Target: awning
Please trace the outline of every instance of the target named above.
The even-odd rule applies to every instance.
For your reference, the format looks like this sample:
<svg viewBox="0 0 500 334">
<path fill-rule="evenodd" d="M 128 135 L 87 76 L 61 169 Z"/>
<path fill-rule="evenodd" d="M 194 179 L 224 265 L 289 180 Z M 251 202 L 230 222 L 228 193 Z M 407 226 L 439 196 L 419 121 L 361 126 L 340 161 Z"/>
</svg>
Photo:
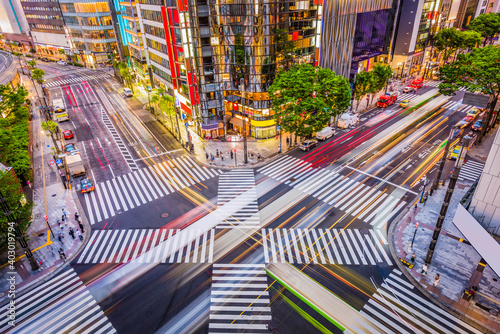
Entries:
<svg viewBox="0 0 500 334">
<path fill-rule="evenodd" d="M 210 124 L 203 124 L 201 125 L 202 129 L 203 130 L 207 131 L 208 130 L 213 130 L 217 129 L 221 127 L 221 123 L 212 123 Z"/>
<path fill-rule="evenodd" d="M 497 255 L 500 254 L 500 244 L 495 241 L 490 235 L 477 221 L 461 204 L 459 204 L 456 211 L 453 221 L 455 225 L 478 253 L 487 263 L 498 276 L 500 276 L 500 257 Z"/>
</svg>

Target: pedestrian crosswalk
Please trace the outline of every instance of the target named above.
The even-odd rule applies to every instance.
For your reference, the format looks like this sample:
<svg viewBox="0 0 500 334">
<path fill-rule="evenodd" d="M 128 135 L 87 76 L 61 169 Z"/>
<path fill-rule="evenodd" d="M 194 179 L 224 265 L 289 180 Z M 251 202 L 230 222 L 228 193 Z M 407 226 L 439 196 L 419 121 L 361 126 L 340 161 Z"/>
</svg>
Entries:
<svg viewBox="0 0 500 334">
<path fill-rule="evenodd" d="M 235 169 L 227 173 L 222 174 L 219 178 L 217 205 L 220 210 L 229 210 L 233 213 L 216 228 L 249 228 L 260 227 L 257 198 L 254 173 L 253 169 Z"/>
<path fill-rule="evenodd" d="M 213 229 L 206 231 L 192 229 L 187 233 L 183 234 L 179 242 L 174 236 L 178 234 L 182 230 L 176 229 L 129 229 L 127 230 L 99 230 L 93 231 L 90 239 L 85 248 L 77 259 L 76 263 L 82 264 L 87 263 L 125 263 L 129 262 L 144 263 L 199 263 L 212 262 L 213 255 L 214 239 L 215 234 Z M 183 239 L 187 237 L 187 241 Z"/>
<path fill-rule="evenodd" d="M 483 170 L 485 164 L 483 163 L 472 160 L 467 160 L 462 166 L 460 170 L 460 173 L 458 179 L 461 180 L 466 180 L 473 181 L 473 182 L 479 179 Z"/>
<path fill-rule="evenodd" d="M 5 333 L 116 333 L 116 331 L 83 283 L 72 268 L 61 273 L 26 293 L 15 296 L 15 328 L 9 325 L 8 311 L 4 311 L 0 323 L 0 332 Z"/>
<path fill-rule="evenodd" d="M 270 333 L 267 324 L 272 320 L 268 288 L 267 277 L 264 264 L 213 264 L 213 270 L 211 292 L 211 301 L 209 321 L 209 333 Z"/>
<path fill-rule="evenodd" d="M 106 127 L 110 133 L 113 139 L 117 145 L 125 161 L 131 170 L 133 172 L 138 170 L 139 168 L 136 163 L 116 129 L 109 118 L 107 113 L 102 108 L 101 110 L 103 123 Z"/>
<path fill-rule="evenodd" d="M 380 332 L 387 333 L 465 333 L 482 333 L 470 325 L 456 318 L 452 314 L 433 304 L 433 303 L 418 295 L 416 290 L 413 285 L 407 282 L 400 271 L 395 269 L 377 290 L 377 291 L 368 302 L 360 311 L 360 316 L 355 319 L 348 327 L 356 330 L 356 333 L 376 333 Z"/>
<path fill-rule="evenodd" d="M 265 228 L 261 230 L 263 238 L 264 257 L 265 263 L 290 263 L 307 264 L 312 262 L 316 264 L 361 265 L 375 265 L 384 262 L 388 265 L 393 265 L 386 250 L 387 241 L 380 230 L 354 229 L 278 229 Z"/>
<path fill-rule="evenodd" d="M 188 187 L 222 174 L 222 171 L 199 166 L 188 156 L 185 156 L 176 158 L 154 165 L 99 183 L 95 187 L 95 191 L 83 194 L 87 210 L 87 214 L 90 224 L 94 224 L 114 216 L 119 213 L 124 212 L 162 197 L 181 189 Z"/>
<path fill-rule="evenodd" d="M 464 104 L 463 105 L 461 101 L 449 101 L 447 102 L 440 107 L 449 109 L 454 108 L 458 113 L 467 114 L 474 106 L 472 105 Z"/>
<path fill-rule="evenodd" d="M 283 156 L 257 171 L 304 192 L 331 205 L 379 228 L 383 226 L 403 208 L 406 202 L 401 201 L 399 197 L 395 197 L 384 191 L 379 190 L 377 186 L 371 187 L 357 181 L 353 179 L 330 170 L 316 168 L 310 163 L 294 157 L 288 156 Z"/>
<path fill-rule="evenodd" d="M 108 74 L 106 73 L 100 74 L 86 75 L 80 73 L 78 77 L 72 78 L 63 79 L 47 82 L 44 85 L 47 87 L 55 87 L 64 84 L 76 84 L 80 83 L 85 80 L 89 81 L 90 80 L 96 80 L 110 78 L 112 77 Z"/>
</svg>

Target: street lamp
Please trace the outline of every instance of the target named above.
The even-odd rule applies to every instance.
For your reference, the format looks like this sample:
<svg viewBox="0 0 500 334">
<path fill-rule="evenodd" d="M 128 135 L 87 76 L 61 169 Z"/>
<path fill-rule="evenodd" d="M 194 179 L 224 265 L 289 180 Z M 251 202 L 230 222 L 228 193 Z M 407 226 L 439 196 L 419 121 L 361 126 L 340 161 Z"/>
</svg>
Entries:
<svg viewBox="0 0 500 334">
<path fill-rule="evenodd" d="M 245 102 L 244 104 L 245 98 L 245 91 L 244 80 L 242 77 L 240 80 L 240 90 L 242 98 L 242 104 L 243 120 L 243 124 L 244 144 L 244 163 L 247 164 L 248 162 L 247 146 L 246 127 L 246 121 Z"/>
</svg>

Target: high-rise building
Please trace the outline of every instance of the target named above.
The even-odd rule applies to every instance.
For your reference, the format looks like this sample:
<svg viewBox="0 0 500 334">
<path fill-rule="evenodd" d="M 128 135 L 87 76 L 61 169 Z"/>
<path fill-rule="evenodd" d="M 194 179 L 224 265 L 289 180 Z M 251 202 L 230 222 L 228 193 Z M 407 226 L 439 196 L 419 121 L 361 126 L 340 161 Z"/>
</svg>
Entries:
<svg viewBox="0 0 500 334">
<path fill-rule="evenodd" d="M 108 55 L 117 52 L 117 41 L 115 29 L 111 15 L 110 4 L 106 1 L 101 1 L 89 2 L 85 0 L 59 0 L 59 1 L 70 39 L 71 47 L 75 53 L 79 53 L 82 59 L 87 66 L 92 66 L 99 63 L 108 61 Z"/>
<path fill-rule="evenodd" d="M 320 66 L 332 69 L 337 74 L 352 78 L 358 71 L 369 68 L 371 64 L 378 60 L 382 62 L 387 62 L 388 54 L 393 33 L 395 16 L 398 1 L 388 0 L 367 0 L 363 1 L 341 0 L 331 0 L 324 3 L 322 23 L 321 41 Z"/>
<path fill-rule="evenodd" d="M 200 135 L 207 138 L 215 138 L 225 134 L 245 133 L 257 139 L 273 137 L 276 133 L 276 128 L 267 91 L 278 69 L 304 62 L 314 64 L 318 54 L 321 12 L 322 5 L 317 1 L 236 2 L 224 0 L 217 3 L 205 0 L 142 0 L 140 6 L 140 19 L 145 47 L 153 78 L 157 85 L 165 86 L 175 98 L 182 117 Z"/>
<path fill-rule="evenodd" d="M 58 0 L 45 0 L 41 1 L 27 0 L 21 0 L 21 2 L 31 33 L 35 47 L 39 55 L 66 59 L 65 55 L 59 52 L 62 48 L 68 55 L 70 51 L 69 39 L 65 30 L 64 21 Z"/>
<path fill-rule="evenodd" d="M 20 43 L 26 45 L 32 45 L 32 40 L 29 34 L 29 26 L 22 9 L 22 6 L 19 0 L 0 0 L 0 33 L 3 34 L 6 40 Z"/>
</svg>

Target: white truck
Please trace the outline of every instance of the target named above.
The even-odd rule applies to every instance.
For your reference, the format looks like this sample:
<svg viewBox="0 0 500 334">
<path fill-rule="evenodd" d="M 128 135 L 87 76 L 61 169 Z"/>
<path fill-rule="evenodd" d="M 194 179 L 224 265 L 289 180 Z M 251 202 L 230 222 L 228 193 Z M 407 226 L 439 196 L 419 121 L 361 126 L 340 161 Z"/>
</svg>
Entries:
<svg viewBox="0 0 500 334">
<path fill-rule="evenodd" d="M 62 98 L 57 98 L 52 100 L 52 105 L 54 109 L 65 109 L 65 106 Z"/>
<path fill-rule="evenodd" d="M 358 122 L 359 122 L 359 118 L 358 115 L 349 113 L 345 113 L 341 115 L 340 116 L 337 123 L 339 128 L 346 129 L 354 125 Z"/>
<path fill-rule="evenodd" d="M 316 133 L 316 138 L 319 140 L 323 141 L 327 139 L 333 137 L 331 136 L 335 135 L 335 131 L 333 128 L 329 127 L 325 127 L 320 131 Z"/>
<path fill-rule="evenodd" d="M 76 177 L 85 175 L 85 170 L 83 162 L 79 153 L 74 155 L 67 156 L 66 155 L 65 160 L 67 171 L 72 177 Z"/>
</svg>

